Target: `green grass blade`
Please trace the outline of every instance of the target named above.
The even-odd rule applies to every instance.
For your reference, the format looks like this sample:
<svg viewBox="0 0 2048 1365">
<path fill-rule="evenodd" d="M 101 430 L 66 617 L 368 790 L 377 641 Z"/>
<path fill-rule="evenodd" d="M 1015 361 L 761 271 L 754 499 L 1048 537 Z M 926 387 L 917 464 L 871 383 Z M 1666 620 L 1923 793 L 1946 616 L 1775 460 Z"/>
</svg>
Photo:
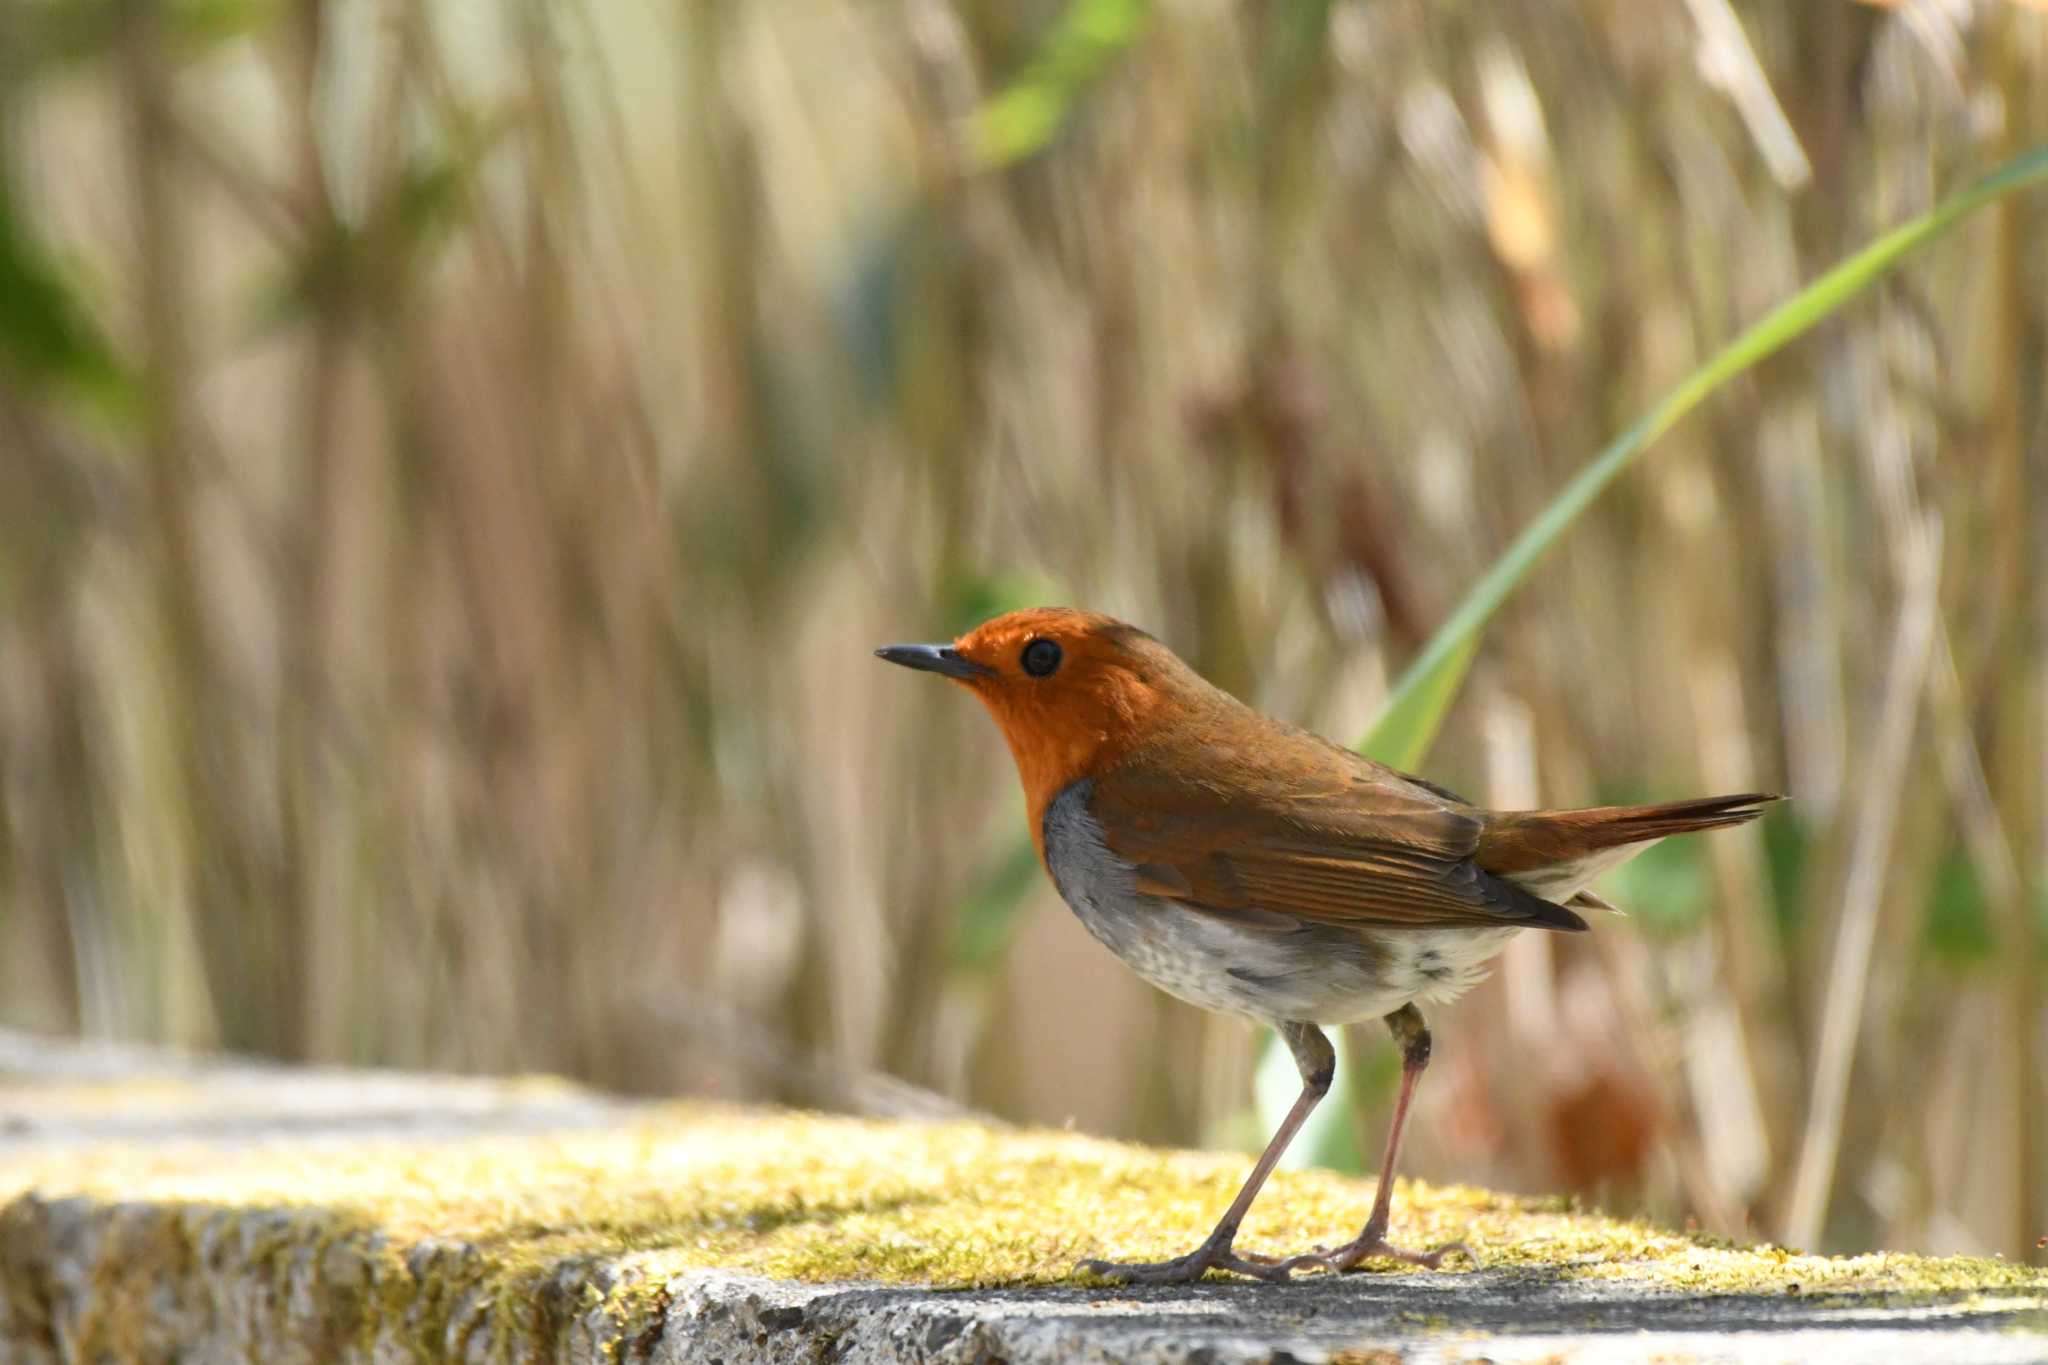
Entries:
<svg viewBox="0 0 2048 1365">
<path fill-rule="evenodd" d="M 973 114 L 969 136 L 979 162 L 987 168 L 1001 168 L 1030 157 L 1049 144 L 1066 122 L 1083 92 L 1137 39 L 1150 15 L 1150 0 L 1072 0 L 1051 29 L 1042 47 L 1017 79 L 983 103 Z"/>
<path fill-rule="evenodd" d="M 1453 640 L 1449 650 L 1431 669 L 1422 673 L 1411 667 L 1359 749 L 1368 756 L 1398 769 L 1412 770 L 1420 766 L 1456 695 L 1479 645 L 1479 628 L 1475 626 Z"/>
<path fill-rule="evenodd" d="M 1976 208 L 2026 187 L 2048 181 L 2048 145 L 2021 154 L 1922 215 L 1880 237 L 1768 313 L 1682 381 L 1589 462 L 1515 540 L 1465 598 L 1402 677 L 1381 716 L 1358 747 L 1366 754 L 1397 767 L 1412 768 L 1422 761 L 1473 659 L 1481 630 L 1539 560 L 1605 488 L 1647 448 L 1716 389 L 1814 327 L 1915 250 L 1937 239 Z"/>
<path fill-rule="evenodd" d="M 130 379 L 84 302 L 30 228 L 25 216 L 16 211 L 6 176 L 0 172 L 0 378 L 12 377 L 36 388 L 49 388 L 86 397 L 108 410 L 125 411 L 134 397 Z"/>
</svg>

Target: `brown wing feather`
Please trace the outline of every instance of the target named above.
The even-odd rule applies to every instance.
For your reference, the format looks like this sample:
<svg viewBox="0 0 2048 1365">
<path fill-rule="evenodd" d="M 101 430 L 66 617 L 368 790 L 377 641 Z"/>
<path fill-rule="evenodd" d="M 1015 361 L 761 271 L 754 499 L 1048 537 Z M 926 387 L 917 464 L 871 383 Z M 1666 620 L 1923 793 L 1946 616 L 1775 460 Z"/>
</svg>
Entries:
<svg viewBox="0 0 2048 1365">
<path fill-rule="evenodd" d="M 1111 850 L 1139 867 L 1143 890 L 1244 922 L 1282 927 L 1303 922 L 1352 927 L 1509 926 L 1586 927 L 1577 915 L 1481 870 L 1474 861 L 1484 827 L 1479 811 L 1308 734 L 1277 728 L 1242 741 L 1216 735 L 1200 746 L 1176 744 L 1170 764 L 1141 749 L 1096 780 L 1090 804 Z"/>
</svg>

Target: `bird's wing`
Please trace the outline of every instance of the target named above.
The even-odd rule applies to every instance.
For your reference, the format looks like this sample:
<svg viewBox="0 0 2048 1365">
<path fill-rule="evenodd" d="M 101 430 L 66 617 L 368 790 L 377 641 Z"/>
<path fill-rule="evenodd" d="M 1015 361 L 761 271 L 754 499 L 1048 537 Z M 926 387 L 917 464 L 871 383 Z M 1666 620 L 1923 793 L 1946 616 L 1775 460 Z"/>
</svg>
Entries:
<svg viewBox="0 0 2048 1365">
<path fill-rule="evenodd" d="M 1289 731 L 1277 755 L 1271 742 L 1245 747 L 1222 742 L 1177 749 L 1169 766 L 1140 751 L 1096 779 L 1089 804 L 1110 850 L 1138 869 L 1141 890 L 1195 908 L 1279 930 L 1311 923 L 1334 927 L 1540 926 L 1585 929 L 1578 915 L 1482 870 L 1472 861 L 1484 829 L 1479 812 L 1450 796 L 1308 735 Z"/>
</svg>

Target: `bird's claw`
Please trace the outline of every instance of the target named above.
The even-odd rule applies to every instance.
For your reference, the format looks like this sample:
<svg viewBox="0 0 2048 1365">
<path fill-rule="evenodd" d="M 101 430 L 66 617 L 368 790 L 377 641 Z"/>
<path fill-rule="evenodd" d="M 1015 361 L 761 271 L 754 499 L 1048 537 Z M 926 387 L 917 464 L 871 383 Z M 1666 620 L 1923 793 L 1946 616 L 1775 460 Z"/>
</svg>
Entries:
<svg viewBox="0 0 2048 1365">
<path fill-rule="evenodd" d="M 1076 1264 L 1079 1271 L 1128 1284 L 1159 1285 L 1189 1283 L 1199 1280 L 1211 1269 L 1218 1269 L 1269 1282 L 1285 1282 L 1290 1278 L 1295 1258 L 1284 1259 L 1255 1252 L 1239 1253 L 1226 1244 L 1214 1246 L 1206 1244 L 1187 1254 L 1167 1261 L 1146 1263 L 1120 1263 L 1088 1258 Z"/>
<path fill-rule="evenodd" d="M 1462 1254 L 1476 1266 L 1480 1259 L 1464 1241 L 1453 1241 L 1427 1252 L 1413 1251 L 1390 1244 L 1380 1235 L 1363 1236 L 1336 1249 L 1317 1247 L 1314 1251 L 1293 1257 L 1280 1263 L 1280 1268 L 1287 1270 L 1316 1267 L 1340 1273 L 1352 1270 L 1368 1258 L 1390 1259 L 1430 1270 L 1437 1270 L 1448 1255 Z"/>
</svg>

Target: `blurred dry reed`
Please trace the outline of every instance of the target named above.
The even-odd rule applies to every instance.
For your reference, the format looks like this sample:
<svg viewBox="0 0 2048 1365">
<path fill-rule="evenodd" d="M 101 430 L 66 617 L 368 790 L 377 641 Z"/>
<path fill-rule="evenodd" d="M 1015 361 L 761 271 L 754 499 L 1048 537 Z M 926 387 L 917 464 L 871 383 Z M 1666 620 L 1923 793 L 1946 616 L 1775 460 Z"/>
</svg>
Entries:
<svg viewBox="0 0 2048 1365">
<path fill-rule="evenodd" d="M 1005 757 L 975 708 L 874 666 L 871 644 L 946 632 L 1019 600 L 1063 598 L 1138 619 L 1248 700 L 1346 739 L 1362 731 L 1391 672 L 1582 457 L 1740 325 L 1874 233 L 2048 132 L 2048 15 L 1997 1 L 1586 4 L 1006 2 L 8 0 L 0 38 L 0 1023 L 385 1064 L 563 1071 L 621 1088 L 892 1107 L 889 1074 L 1000 1115 L 1176 1141 L 1243 1141 L 1250 1036 L 1151 994 L 1090 943 L 1011 849 L 1019 816 Z M 1598 507 L 1502 618 L 1429 771 L 1474 796 L 1514 804 L 1778 786 L 1797 799 L 1762 829 L 1646 856 L 1612 890 L 1635 913 L 1583 942 L 1527 941 L 1449 1018 L 1413 1146 L 1417 1173 L 1549 1190 L 1815 1245 L 2033 1250 L 2047 1223 L 2042 980 L 2048 897 L 2048 208 L 2006 203 L 1725 395 Z"/>
</svg>

